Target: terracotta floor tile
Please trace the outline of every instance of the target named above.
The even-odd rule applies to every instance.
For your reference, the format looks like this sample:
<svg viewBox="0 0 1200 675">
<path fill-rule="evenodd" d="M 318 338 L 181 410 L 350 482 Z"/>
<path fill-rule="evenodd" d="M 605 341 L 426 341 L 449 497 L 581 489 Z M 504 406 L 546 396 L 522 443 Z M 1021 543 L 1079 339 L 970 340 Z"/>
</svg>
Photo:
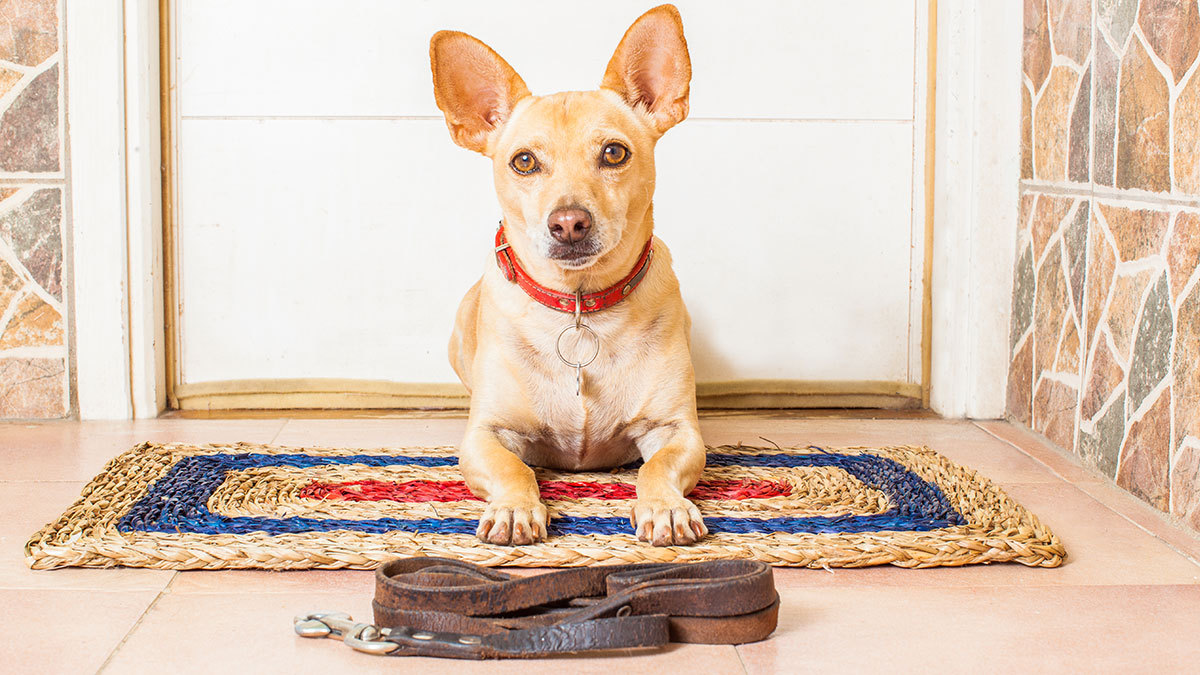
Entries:
<svg viewBox="0 0 1200 675">
<path fill-rule="evenodd" d="M 23 546 L 30 537 L 43 526 L 55 520 L 79 496 L 84 484 L 80 482 L 0 482 L 0 511 L 4 516 L 0 521 L 0 588 L 13 589 L 23 588 L 58 589 L 88 589 L 112 591 L 149 590 L 159 591 L 165 587 L 175 572 L 166 570 L 120 568 L 99 570 L 73 568 L 53 570 L 30 570 L 24 558 Z"/>
<path fill-rule="evenodd" d="M 956 442 L 948 440 L 937 440 L 926 445 L 956 463 L 979 472 L 983 476 L 997 483 L 1058 483 L 1063 481 L 1043 465 L 1014 449 L 994 440 L 967 440 Z"/>
<path fill-rule="evenodd" d="M 741 442 L 750 445 L 770 445 L 759 437 L 764 437 L 782 445 L 807 444 L 847 446 L 884 444 L 897 445 L 932 445 L 942 442 L 987 441 L 991 436 L 968 421 L 950 420 L 843 419 L 830 418 L 765 420 L 752 418 L 728 418 L 724 419 L 701 419 L 701 430 L 706 443 L 711 445 Z"/>
<path fill-rule="evenodd" d="M 464 662 L 423 659 L 390 660 L 358 654 L 335 642 L 300 639 L 291 630 L 292 615 L 317 609 L 346 610 L 363 620 L 369 618 L 373 573 L 358 571 L 267 572 L 257 571 L 185 572 L 122 569 L 33 572 L 25 568 L 20 549 L 29 535 L 59 514 L 106 461 L 141 440 L 230 441 L 356 447 L 457 444 L 466 425 L 463 419 L 160 420 L 108 423 L 0 424 L 0 597 L 0 605 L 22 617 L 21 638 L 0 642 L 0 662 L 15 672 L 93 672 L 165 586 L 165 590 L 112 659 L 106 672 L 396 672 L 575 672 L 611 674 L 618 671 L 721 672 L 791 672 L 881 669 L 904 672 L 950 664 L 982 670 L 1181 670 L 1200 659 L 1193 628 L 1200 623 L 1200 567 L 1185 557 L 1195 539 L 1035 436 L 1005 423 L 907 419 L 762 419 L 733 417 L 701 420 L 706 442 L 761 444 L 760 435 L 782 444 L 858 445 L 925 444 L 1003 484 L 1004 489 L 1057 532 L 1071 555 L 1058 569 L 1032 569 L 1014 564 L 916 570 L 883 567 L 858 570 L 775 570 L 784 599 L 781 629 L 771 641 L 742 647 L 685 645 L 654 653 L 567 658 L 544 661 Z M 60 650 L 63 622 L 88 628 L 83 649 Z"/>
<path fill-rule="evenodd" d="M 7 625 L 4 639 L 0 639 L 0 669 L 7 673 L 28 673 L 36 675 L 94 673 L 119 644 L 157 595 L 156 591 L 111 592 L 68 590 L 18 590 L 2 589 L 0 593 L 0 607 L 4 608 Z"/>
<path fill-rule="evenodd" d="M 1014 563 L 914 570 L 885 566 L 858 569 L 812 570 L 776 569 L 777 585 L 783 588 L 847 586 L 877 586 L 953 587 L 1105 585 L 1122 584 L 1200 584 L 1200 567 L 1169 546 L 1068 483 L 1004 485 L 1002 489 L 1040 518 L 1060 538 L 1068 553 L 1066 561 L 1059 568 L 1032 568 Z"/>
<path fill-rule="evenodd" d="M 171 593 L 327 593 L 355 593 L 369 595 L 374 593 L 374 572 L 369 570 L 315 570 L 293 571 L 243 570 L 219 570 L 211 571 L 192 570 L 180 571 L 171 584 Z"/>
<path fill-rule="evenodd" d="M 607 675 L 616 672 L 743 672 L 734 647 L 707 645 L 679 645 L 660 651 L 637 654 L 612 653 L 603 658 L 572 657 L 534 661 L 454 661 L 424 658 L 389 659 L 355 652 L 336 641 L 299 638 L 292 632 L 292 617 L 315 610 L 347 611 L 357 619 L 370 619 L 370 594 L 326 593 L 248 593 L 225 594 L 168 592 L 159 599 L 114 657 L 105 673 L 171 672 L 180 673 L 247 672 L 394 673 L 400 670 L 406 673 L 573 673 Z"/>
<path fill-rule="evenodd" d="M 142 441 L 207 443 L 242 442 L 269 443 L 283 426 L 283 420 L 169 420 L 157 419 L 125 422 L 73 422 L 69 421 L 28 424 L 0 423 L 0 481 L 20 480 L 47 481 L 51 480 L 88 481 L 98 473 L 109 460 Z"/>
<path fill-rule="evenodd" d="M 458 445 L 462 440 L 466 427 L 466 419 L 366 419 L 344 420 L 301 419 L 288 421 L 274 441 L 278 445 L 305 445 L 329 447 L 358 447 L 362 448 L 389 447 Z"/>
<path fill-rule="evenodd" d="M 1032 587 L 1010 588 L 826 588 L 792 589 L 782 593 L 780 627 L 772 640 L 737 647 L 748 673 L 972 671 L 976 672 L 1193 672 L 1200 654 L 1200 644 L 1196 640 L 1196 626 L 1200 624 L 1200 586 L 1128 586 Z"/>
<path fill-rule="evenodd" d="M 981 429 L 1014 445 L 1037 461 L 1042 463 L 1060 477 L 1072 483 L 1102 481 L 1104 477 L 1082 466 L 1079 459 L 1052 445 L 1040 435 L 1007 422 L 994 420 L 976 422 Z"/>
<path fill-rule="evenodd" d="M 976 470 L 996 482 L 1050 482 L 1061 480 L 1044 466 L 1011 446 L 966 423 L 940 421 L 870 420 L 774 420 L 752 423 L 739 419 L 727 420 L 701 420 L 702 434 L 709 445 L 732 444 L 771 445 L 757 436 L 761 435 L 782 446 L 791 446 L 812 444 L 825 447 L 868 445 L 927 445 L 955 462 Z"/>
<path fill-rule="evenodd" d="M 1156 509 L 1137 497 L 1112 483 L 1098 482 L 1080 482 L 1079 488 L 1117 513 L 1127 518 L 1196 562 L 1200 565 L 1200 534 L 1185 525 L 1173 521 L 1172 517 Z"/>
</svg>

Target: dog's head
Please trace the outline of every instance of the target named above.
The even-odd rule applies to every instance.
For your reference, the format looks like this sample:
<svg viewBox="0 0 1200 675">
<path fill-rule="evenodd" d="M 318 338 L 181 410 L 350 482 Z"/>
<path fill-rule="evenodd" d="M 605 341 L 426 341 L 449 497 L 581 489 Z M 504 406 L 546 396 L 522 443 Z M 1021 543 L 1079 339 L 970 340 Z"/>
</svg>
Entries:
<svg viewBox="0 0 1200 675">
<path fill-rule="evenodd" d="M 432 37 L 430 50 L 435 96 L 455 143 L 492 158 L 496 188 L 512 245 L 525 262 L 532 256 L 552 263 L 562 270 L 587 270 L 618 248 L 640 251 L 651 228 L 650 212 L 655 174 L 653 151 L 659 136 L 687 116 L 691 67 L 678 10 L 665 4 L 645 13 L 628 29 L 608 64 L 599 90 L 532 96 L 521 77 L 487 45 L 465 33 L 442 31 Z"/>
</svg>

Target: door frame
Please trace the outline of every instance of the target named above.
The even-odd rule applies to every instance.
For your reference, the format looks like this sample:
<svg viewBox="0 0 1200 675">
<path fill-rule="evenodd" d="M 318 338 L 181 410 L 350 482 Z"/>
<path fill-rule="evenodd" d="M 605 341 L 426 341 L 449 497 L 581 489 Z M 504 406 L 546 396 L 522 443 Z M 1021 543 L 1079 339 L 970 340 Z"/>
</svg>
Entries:
<svg viewBox="0 0 1200 675">
<path fill-rule="evenodd" d="M 159 0 L 126 0 L 122 2 L 64 2 L 64 98 L 67 122 L 67 191 L 66 214 L 69 261 L 67 265 L 73 381 L 80 419 L 126 419 L 155 416 L 165 407 L 167 386 L 163 310 L 160 108 Z"/>
<path fill-rule="evenodd" d="M 75 322 L 76 376 L 81 418 L 153 417 L 165 408 L 466 407 L 465 391 L 459 385 L 390 383 L 356 380 L 249 380 L 182 385 L 178 377 L 176 302 L 174 153 L 173 116 L 175 90 L 171 54 L 171 0 L 127 0 L 123 3 L 67 3 L 67 90 L 70 133 Z M 916 64 L 925 67 L 924 96 L 917 96 L 918 120 L 924 118 L 924 185 L 914 185 L 914 202 L 923 201 L 921 383 L 764 381 L 704 383 L 697 387 L 701 407 L 930 407 L 949 416 L 996 417 L 1003 412 L 1003 384 L 1007 366 L 1007 317 L 1016 226 L 1021 12 L 1005 2 L 979 8 L 967 0 L 928 0 L 927 49 Z M 1003 327 L 970 319 L 993 314 L 1002 306 Z M 996 72 L 1011 70 L 1013 85 L 1004 92 Z M 973 228 L 964 216 L 990 216 Z M 984 80 L 999 84 L 986 91 L 977 85 Z M 997 250 L 1010 252 L 1000 263 L 995 263 Z M 987 125 L 998 132 L 974 133 Z M 980 206 L 1005 206 L 987 212 Z"/>
</svg>

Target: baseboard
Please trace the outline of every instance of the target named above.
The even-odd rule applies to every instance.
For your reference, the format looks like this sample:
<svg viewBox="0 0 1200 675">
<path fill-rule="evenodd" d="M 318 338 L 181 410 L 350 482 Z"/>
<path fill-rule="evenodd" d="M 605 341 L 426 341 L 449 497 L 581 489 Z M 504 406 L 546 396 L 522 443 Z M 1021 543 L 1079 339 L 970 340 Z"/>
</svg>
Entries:
<svg viewBox="0 0 1200 675">
<path fill-rule="evenodd" d="M 180 410 L 372 409 L 467 409 L 470 398 L 462 385 L 449 383 L 400 383 L 370 380 L 313 378 L 309 379 L 262 379 L 218 381 L 177 385 L 172 397 Z M 744 380 L 732 382 L 707 382 L 697 384 L 697 405 L 703 409 L 824 408 L 870 408 L 903 409 L 920 408 L 922 388 L 917 384 L 865 381 Z"/>
</svg>

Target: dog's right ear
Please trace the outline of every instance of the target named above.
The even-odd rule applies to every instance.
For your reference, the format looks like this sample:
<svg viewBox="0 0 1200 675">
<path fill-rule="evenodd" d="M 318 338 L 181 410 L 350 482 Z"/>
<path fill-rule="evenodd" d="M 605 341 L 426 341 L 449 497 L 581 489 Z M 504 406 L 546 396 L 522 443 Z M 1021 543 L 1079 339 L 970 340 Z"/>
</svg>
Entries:
<svg viewBox="0 0 1200 675">
<path fill-rule="evenodd" d="M 691 64 L 679 11 L 672 5 L 666 4 L 651 9 L 637 19 L 624 35 L 608 65 L 601 86 L 614 91 L 621 95 L 629 105 L 647 113 L 660 135 L 687 117 L 689 108 L 689 90 L 691 75 Z"/>
<path fill-rule="evenodd" d="M 530 93 L 522 78 L 494 51 L 484 43 L 467 34 L 453 31 L 440 31 L 431 38 L 430 57 L 436 103 L 444 115 L 453 140 L 462 147 L 486 154 L 489 135 L 508 119 L 517 103 Z"/>
</svg>

